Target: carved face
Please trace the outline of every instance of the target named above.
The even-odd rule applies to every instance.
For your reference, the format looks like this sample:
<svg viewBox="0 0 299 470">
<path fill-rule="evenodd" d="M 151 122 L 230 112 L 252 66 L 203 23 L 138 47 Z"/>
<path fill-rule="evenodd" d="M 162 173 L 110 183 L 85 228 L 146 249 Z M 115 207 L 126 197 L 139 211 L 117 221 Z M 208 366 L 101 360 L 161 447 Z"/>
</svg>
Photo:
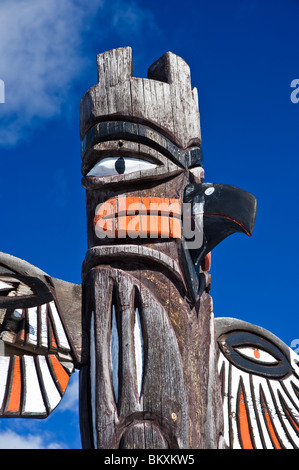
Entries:
<svg viewBox="0 0 299 470">
<path fill-rule="evenodd" d="M 84 176 L 83 185 L 88 191 L 88 199 L 94 213 L 90 215 L 95 226 L 92 230 L 98 239 L 103 240 L 106 234 L 111 243 L 121 243 L 125 239 L 137 240 L 147 243 L 157 242 L 159 239 L 182 238 L 180 227 L 183 193 L 188 180 L 188 167 L 200 163 L 201 154 L 200 149 L 183 152 L 168 139 L 149 127 L 123 122 L 102 123 L 92 128 L 90 132 L 95 134 L 94 140 L 89 136 L 91 143 L 84 148 L 84 156 L 82 169 Z M 92 236 L 91 246 L 99 245 L 99 241 Z M 115 140 L 110 140 L 109 130 L 112 134 Z M 140 142 L 134 142 L 137 136 Z M 104 132 L 102 138 L 98 133 Z M 98 142 L 101 138 L 106 140 Z"/>
<path fill-rule="evenodd" d="M 90 129 L 82 144 L 83 158 L 82 171 L 84 176 L 82 185 L 87 189 L 88 235 L 89 248 L 106 245 L 136 244 L 150 247 L 167 254 L 180 265 L 192 295 L 196 300 L 199 290 L 199 279 L 200 267 L 207 269 L 208 264 L 203 261 L 214 246 L 236 230 L 250 235 L 253 229 L 255 217 L 255 199 L 250 194 L 230 186 L 215 184 L 205 184 L 201 148 L 193 146 L 184 151 L 171 140 L 148 126 L 120 121 L 99 123 Z"/>
</svg>

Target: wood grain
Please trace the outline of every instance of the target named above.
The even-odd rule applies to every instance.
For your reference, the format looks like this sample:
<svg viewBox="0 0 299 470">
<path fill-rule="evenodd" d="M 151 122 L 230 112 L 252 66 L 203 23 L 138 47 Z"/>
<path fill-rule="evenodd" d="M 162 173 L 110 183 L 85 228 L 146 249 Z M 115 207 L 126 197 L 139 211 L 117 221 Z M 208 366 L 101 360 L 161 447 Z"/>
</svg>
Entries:
<svg viewBox="0 0 299 470">
<path fill-rule="evenodd" d="M 167 135 L 172 137 L 183 149 L 193 144 L 200 145 L 201 137 L 197 92 L 195 88 L 191 87 L 189 67 L 183 59 L 170 52 L 164 55 L 149 68 L 148 78 L 137 78 L 132 76 L 132 49 L 128 47 L 105 52 L 97 56 L 98 74 L 99 82 L 86 92 L 80 103 L 80 120 L 81 138 L 83 138 L 87 131 L 94 122 L 109 120 L 123 120 L 145 122 L 149 123 Z"/>
<path fill-rule="evenodd" d="M 120 48 L 97 55 L 99 81 L 83 97 L 80 104 L 80 128 L 82 143 L 82 183 L 86 190 L 88 251 L 82 268 L 82 365 L 80 373 L 80 416 L 83 448 L 157 449 L 176 448 L 216 448 L 222 425 L 222 413 L 220 387 L 216 367 L 216 347 L 210 287 L 209 263 L 203 264 L 198 273 L 185 252 L 182 237 L 164 238 L 157 232 L 156 236 L 118 238 L 115 232 L 113 237 L 99 238 L 94 223 L 100 207 L 122 196 L 131 201 L 172 200 L 181 205 L 185 188 L 190 182 L 204 181 L 204 171 L 192 171 L 192 167 L 201 164 L 201 138 L 197 91 L 191 86 L 190 69 L 183 59 L 169 52 L 164 55 L 149 68 L 148 78 L 135 78 L 132 73 L 132 52 L 130 48 Z M 102 176 L 89 176 L 89 171 L 103 158 L 116 156 L 139 159 L 157 163 L 155 169 Z"/>
</svg>

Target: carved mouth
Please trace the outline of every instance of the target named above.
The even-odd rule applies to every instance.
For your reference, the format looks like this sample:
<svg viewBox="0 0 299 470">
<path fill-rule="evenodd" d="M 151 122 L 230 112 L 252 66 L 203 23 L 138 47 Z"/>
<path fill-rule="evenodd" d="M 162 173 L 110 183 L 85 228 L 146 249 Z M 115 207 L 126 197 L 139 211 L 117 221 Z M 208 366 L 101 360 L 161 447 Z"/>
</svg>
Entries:
<svg viewBox="0 0 299 470">
<path fill-rule="evenodd" d="M 150 238 L 182 238 L 181 213 L 181 204 L 179 200 L 166 198 L 152 197 L 130 197 L 120 196 L 108 200 L 97 207 L 94 219 L 94 223 L 96 235 L 100 238 Z"/>
</svg>

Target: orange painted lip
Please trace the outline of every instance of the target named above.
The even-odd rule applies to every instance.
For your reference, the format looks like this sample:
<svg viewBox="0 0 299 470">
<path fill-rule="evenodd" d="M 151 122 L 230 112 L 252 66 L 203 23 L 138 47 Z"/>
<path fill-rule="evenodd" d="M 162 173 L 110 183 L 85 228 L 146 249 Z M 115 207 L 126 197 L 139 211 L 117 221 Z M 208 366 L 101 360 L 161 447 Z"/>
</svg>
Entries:
<svg viewBox="0 0 299 470">
<path fill-rule="evenodd" d="M 112 238 L 125 238 L 126 236 L 134 238 L 138 237 L 145 238 L 149 237 L 154 238 L 158 237 L 165 238 L 182 238 L 181 215 L 181 202 L 176 199 L 153 197 L 117 197 L 107 201 L 97 207 L 94 223 L 95 229 Z"/>
</svg>

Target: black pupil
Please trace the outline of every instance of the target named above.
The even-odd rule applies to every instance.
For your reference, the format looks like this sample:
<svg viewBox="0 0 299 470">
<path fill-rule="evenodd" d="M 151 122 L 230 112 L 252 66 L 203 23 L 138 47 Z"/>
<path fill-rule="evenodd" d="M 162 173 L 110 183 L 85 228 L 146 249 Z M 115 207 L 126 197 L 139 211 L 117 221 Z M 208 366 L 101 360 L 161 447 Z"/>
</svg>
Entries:
<svg viewBox="0 0 299 470">
<path fill-rule="evenodd" d="M 123 174 L 125 171 L 125 162 L 123 157 L 121 157 L 117 159 L 115 163 L 115 169 L 119 174 Z"/>
</svg>

